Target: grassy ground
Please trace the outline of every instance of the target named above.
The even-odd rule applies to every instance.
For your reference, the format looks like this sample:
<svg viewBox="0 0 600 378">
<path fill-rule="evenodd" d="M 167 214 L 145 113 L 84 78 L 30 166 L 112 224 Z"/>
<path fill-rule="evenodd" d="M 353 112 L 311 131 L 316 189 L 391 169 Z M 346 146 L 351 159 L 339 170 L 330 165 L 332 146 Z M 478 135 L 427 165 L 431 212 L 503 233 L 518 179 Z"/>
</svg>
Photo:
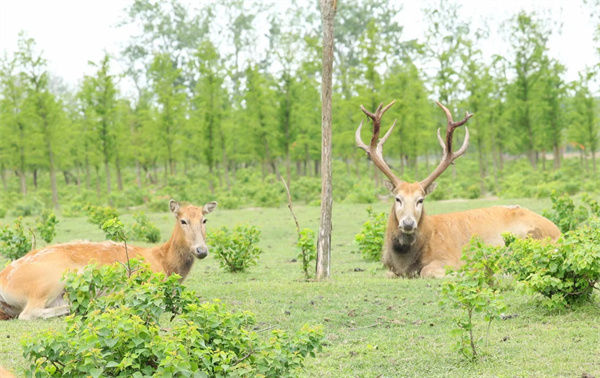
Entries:
<svg viewBox="0 0 600 378">
<path fill-rule="evenodd" d="M 600 377 L 600 300 L 597 293 L 593 303 L 569 312 L 550 313 L 542 307 L 537 299 L 512 291 L 505 292 L 508 312 L 518 317 L 492 324 L 484 357 L 476 363 L 466 362 L 452 350 L 455 339 L 451 336 L 453 310 L 438 307 L 440 280 L 421 280 L 387 279 L 381 264 L 363 262 L 352 239 L 366 218 L 365 205 L 335 204 L 331 278 L 324 282 L 303 282 L 299 262 L 291 262 L 296 256 L 294 223 L 287 208 L 263 209 L 217 210 L 209 216 L 209 230 L 238 223 L 247 223 L 261 227 L 263 252 L 259 264 L 246 273 L 236 274 L 223 273 L 212 256 L 196 263 L 185 285 L 207 299 L 220 298 L 233 309 L 244 309 L 255 313 L 261 329 L 273 326 L 288 330 L 297 330 L 305 323 L 322 324 L 326 335 L 326 345 L 316 358 L 308 358 L 302 377 L 460 377 L 471 376 L 494 377 L 544 377 L 581 376 L 584 372 Z M 29 322 L 13 321 L 0 323 L 0 364 L 13 369 L 24 366 L 19 340 L 24 333 L 62 326 L 63 319 Z M 550 206 L 549 200 L 485 200 L 442 202 L 429 202 L 426 207 L 429 214 L 441 213 L 499 204 L 518 204 L 538 212 Z M 102 233 L 83 219 L 61 219 L 58 227 L 57 242 L 79 239 L 103 240 Z M 319 208 L 298 205 L 295 210 L 301 226 L 318 229 Z M 173 224 L 172 217 L 166 213 L 149 215 L 161 229 L 163 240 L 168 238 Z M 388 212 L 391 202 L 372 205 L 377 212 Z M 484 321 L 479 318 L 478 336 L 485 333 Z"/>
</svg>

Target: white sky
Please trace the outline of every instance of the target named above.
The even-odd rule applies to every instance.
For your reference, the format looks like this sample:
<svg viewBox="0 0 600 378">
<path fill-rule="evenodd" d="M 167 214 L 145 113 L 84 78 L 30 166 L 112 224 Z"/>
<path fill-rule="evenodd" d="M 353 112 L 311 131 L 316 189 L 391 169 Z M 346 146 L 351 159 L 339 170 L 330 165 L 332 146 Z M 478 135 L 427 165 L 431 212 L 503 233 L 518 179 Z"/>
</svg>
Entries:
<svg viewBox="0 0 600 378">
<path fill-rule="evenodd" d="M 88 61 L 99 62 L 105 50 L 116 55 L 128 39 L 131 29 L 117 28 L 116 24 L 124 15 L 124 10 L 132 0 L 0 0 L 0 53 L 12 54 L 17 48 L 18 33 L 22 30 L 34 39 L 48 61 L 50 71 L 61 77 L 71 86 L 76 85 L 85 74 L 92 74 L 95 70 L 88 65 Z M 545 11 L 563 23 L 561 34 L 553 33 L 549 41 L 550 55 L 561 61 L 567 68 L 566 80 L 577 79 L 577 73 L 587 67 L 594 65 L 598 60 L 593 39 L 593 27 L 589 13 L 580 0 L 458 0 L 462 6 L 461 18 L 472 22 L 474 27 L 483 23 L 490 25 L 491 34 L 489 43 L 482 47 L 485 56 L 501 54 L 509 48 L 498 31 L 500 23 L 521 9 Z M 403 38 L 408 39 L 422 39 L 425 27 L 421 10 L 425 2 L 417 0 L 407 0 L 400 15 L 401 23 L 404 27 Z M 311 5 L 315 4 L 315 0 L 299 0 Z"/>
</svg>

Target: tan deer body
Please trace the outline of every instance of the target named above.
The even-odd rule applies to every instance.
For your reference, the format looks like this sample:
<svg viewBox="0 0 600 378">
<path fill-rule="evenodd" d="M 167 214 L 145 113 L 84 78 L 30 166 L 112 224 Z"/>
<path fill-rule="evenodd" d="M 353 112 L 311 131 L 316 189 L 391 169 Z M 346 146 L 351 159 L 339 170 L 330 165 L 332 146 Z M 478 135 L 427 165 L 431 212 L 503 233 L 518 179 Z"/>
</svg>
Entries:
<svg viewBox="0 0 600 378">
<path fill-rule="evenodd" d="M 31 252 L 10 264 L 0 272 L 0 319 L 17 317 L 25 320 L 58 316 L 63 315 L 69 312 L 68 304 L 63 300 L 64 284 L 61 279 L 64 273 L 69 270 L 79 271 L 92 262 L 101 265 L 119 262 L 125 263 L 127 259 L 124 244 L 109 242 L 98 243 L 86 242 L 74 242 L 45 247 Z M 142 258 L 149 264 L 152 271 L 165 273 L 169 275 L 176 273 L 184 279 L 188 274 L 196 258 L 201 259 L 207 256 L 208 250 L 205 240 L 205 216 L 216 208 L 216 202 L 209 202 L 202 208 L 191 205 L 181 208 L 178 203 L 172 200 L 169 207 L 177 220 L 173 233 L 169 241 L 162 245 L 148 248 L 128 246 L 129 258 Z"/>
<path fill-rule="evenodd" d="M 369 146 L 365 145 L 360 138 L 361 124 L 356 133 L 356 141 L 358 146 L 367 152 L 372 161 L 391 181 L 391 192 L 395 199 L 388 221 L 382 257 L 383 262 L 395 276 L 414 277 L 444 277 L 446 266 L 458 267 L 463 264 L 460 260 L 463 248 L 475 234 L 488 244 L 499 246 L 502 242 L 501 233 L 510 232 L 520 237 L 530 236 L 537 239 L 550 238 L 555 241 L 560 235 L 559 229 L 549 220 L 526 209 L 515 206 L 500 206 L 432 216 L 426 216 L 423 206 L 425 197 L 436 188 L 435 180 L 457 158 L 464 154 L 468 145 L 469 136 L 467 128 L 464 144 L 456 153 L 452 153 L 452 139 L 454 130 L 467 122 L 472 115 L 467 114 L 461 122 L 453 122 L 449 110 L 437 102 L 447 115 L 448 124 L 445 141 L 442 139 L 438 129 L 438 138 L 444 152 L 442 161 L 430 176 L 418 183 L 406 183 L 397 178 L 383 159 L 382 147 L 394 127 L 395 123 L 379 142 L 379 136 L 381 117 L 393 104 L 393 102 L 384 108 L 380 105 L 374 114 L 362 109 L 373 121 L 373 135 Z"/>
</svg>

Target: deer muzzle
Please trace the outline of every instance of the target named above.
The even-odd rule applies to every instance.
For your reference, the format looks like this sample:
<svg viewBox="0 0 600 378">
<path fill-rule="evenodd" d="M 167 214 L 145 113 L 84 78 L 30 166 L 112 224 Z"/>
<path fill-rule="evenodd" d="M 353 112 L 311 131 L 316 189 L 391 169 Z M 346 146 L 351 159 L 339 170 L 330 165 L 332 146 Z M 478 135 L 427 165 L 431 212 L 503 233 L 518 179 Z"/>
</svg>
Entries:
<svg viewBox="0 0 600 378">
<path fill-rule="evenodd" d="M 194 253 L 197 259 L 204 259 L 208 254 L 208 247 L 204 246 L 200 246 L 195 248 Z"/>
</svg>

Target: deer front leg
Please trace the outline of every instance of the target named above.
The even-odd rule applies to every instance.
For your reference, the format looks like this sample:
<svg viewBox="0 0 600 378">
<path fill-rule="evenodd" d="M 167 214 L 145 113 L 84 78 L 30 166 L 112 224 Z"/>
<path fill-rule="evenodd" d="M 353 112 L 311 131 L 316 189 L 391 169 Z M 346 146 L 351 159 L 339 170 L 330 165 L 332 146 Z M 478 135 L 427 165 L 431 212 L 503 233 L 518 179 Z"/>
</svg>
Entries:
<svg viewBox="0 0 600 378">
<path fill-rule="evenodd" d="M 421 278 L 441 278 L 445 276 L 446 270 L 445 266 L 452 265 L 448 262 L 443 260 L 435 260 L 430 263 L 426 265 L 421 269 L 420 274 Z"/>
</svg>

